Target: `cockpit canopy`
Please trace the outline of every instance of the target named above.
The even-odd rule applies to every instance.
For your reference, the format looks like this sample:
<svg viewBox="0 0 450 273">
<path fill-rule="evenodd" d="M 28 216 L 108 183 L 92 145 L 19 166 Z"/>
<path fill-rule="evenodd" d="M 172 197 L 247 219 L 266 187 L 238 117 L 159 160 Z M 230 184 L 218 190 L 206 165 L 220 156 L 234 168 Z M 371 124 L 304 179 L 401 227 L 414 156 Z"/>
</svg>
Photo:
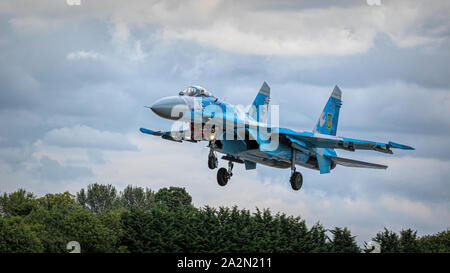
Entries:
<svg viewBox="0 0 450 273">
<path fill-rule="evenodd" d="M 200 86 L 191 86 L 180 92 L 179 95 L 184 95 L 194 97 L 210 97 L 213 95 L 204 88 Z"/>
</svg>

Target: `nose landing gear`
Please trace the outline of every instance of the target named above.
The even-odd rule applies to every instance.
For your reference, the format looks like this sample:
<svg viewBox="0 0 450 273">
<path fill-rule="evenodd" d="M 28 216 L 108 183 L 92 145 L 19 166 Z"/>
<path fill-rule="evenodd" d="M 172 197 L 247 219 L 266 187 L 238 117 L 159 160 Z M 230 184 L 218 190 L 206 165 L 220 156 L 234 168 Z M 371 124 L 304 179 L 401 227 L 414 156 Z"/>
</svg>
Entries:
<svg viewBox="0 0 450 273">
<path fill-rule="evenodd" d="M 302 187 L 303 179 L 302 175 L 301 173 L 296 171 L 295 164 L 295 157 L 296 159 L 295 152 L 296 152 L 294 148 L 292 148 L 291 168 L 291 174 L 290 181 L 292 189 L 298 191 Z"/>
<path fill-rule="evenodd" d="M 218 167 L 218 160 L 214 153 L 213 149 L 210 149 L 210 151 L 208 157 L 208 165 L 209 169 L 214 169 Z"/>
</svg>

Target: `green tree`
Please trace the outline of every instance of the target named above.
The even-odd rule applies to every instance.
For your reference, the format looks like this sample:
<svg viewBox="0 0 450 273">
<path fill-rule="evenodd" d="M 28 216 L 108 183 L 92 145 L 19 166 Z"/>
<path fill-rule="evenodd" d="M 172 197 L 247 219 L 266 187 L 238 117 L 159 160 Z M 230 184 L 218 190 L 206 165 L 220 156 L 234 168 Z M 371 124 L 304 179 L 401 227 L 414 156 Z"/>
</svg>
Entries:
<svg viewBox="0 0 450 273">
<path fill-rule="evenodd" d="M 332 233 L 333 237 L 330 244 L 330 252 L 339 253 L 359 253 L 360 249 L 357 244 L 355 238 L 357 236 L 352 236 L 350 231 L 346 228 L 342 229 L 338 227 L 336 227 L 336 228 L 330 231 Z"/>
<path fill-rule="evenodd" d="M 217 252 L 221 244 L 222 239 L 219 234 L 221 224 L 217 216 L 217 209 L 207 206 L 200 209 L 196 209 L 193 214 L 191 219 L 191 223 L 193 232 L 189 235 L 192 241 L 192 248 L 195 249 L 195 252 L 204 253 L 208 253 Z"/>
<path fill-rule="evenodd" d="M 183 206 L 192 206 L 192 197 L 186 192 L 185 188 L 173 187 L 169 187 L 171 188 L 162 188 L 154 195 L 154 199 L 155 203 L 159 204 L 163 204 L 165 205 L 170 209 L 175 209 L 179 208 Z"/>
<path fill-rule="evenodd" d="M 251 243 L 255 240 L 252 235 L 252 219 L 250 211 L 246 210 L 238 210 L 237 206 L 233 206 L 229 214 L 229 218 L 225 230 L 230 230 L 232 231 L 227 233 L 230 235 L 224 234 L 223 238 L 225 239 L 233 240 L 233 244 L 230 247 L 230 251 L 235 252 L 250 252 L 254 249 L 254 245 Z"/>
<path fill-rule="evenodd" d="M 185 189 L 175 187 L 163 188 L 156 192 L 138 187 L 127 186 L 124 191 L 118 194 L 112 185 L 90 184 L 85 192 L 83 188 L 76 197 L 67 192 L 56 194 L 48 194 L 39 198 L 22 189 L 12 193 L 0 195 L 0 252 L 67 252 L 66 246 L 69 241 L 79 241 L 82 252 L 126 252 L 141 253 L 146 252 L 163 253 L 234 252 L 239 253 L 262 252 L 332 252 L 347 253 L 360 251 L 350 231 L 346 228 L 335 228 L 331 231 L 332 239 L 328 238 L 326 229 L 318 222 L 309 229 L 303 219 L 282 214 L 273 214 L 267 209 L 261 210 L 257 208 L 255 214 L 243 209 L 223 207 L 215 208 L 208 207 L 196 208 L 192 205 L 192 199 Z M 403 230 L 397 234 L 385 228 L 383 232 L 378 232 L 373 240 L 380 243 L 382 252 L 450 252 L 450 230 L 418 238 L 417 232 L 410 229 Z"/>
<path fill-rule="evenodd" d="M 94 213 L 98 213 L 104 210 L 110 210 L 118 207 L 118 203 L 119 199 L 117 195 L 117 191 L 114 186 L 110 185 L 103 185 L 95 183 L 88 185 L 87 193 L 83 188 L 77 194 L 77 202 L 81 205 L 86 209 L 90 210 Z"/>
<path fill-rule="evenodd" d="M 155 238 L 151 238 L 148 241 L 147 235 L 147 231 L 150 227 L 152 223 L 151 214 L 147 211 L 140 209 L 134 209 L 136 210 L 127 211 L 123 212 L 121 216 L 121 225 L 123 229 L 123 232 L 120 240 L 122 245 L 126 247 L 130 252 L 135 253 L 143 253 L 148 252 L 150 248 L 152 243 L 162 244 L 163 242 L 159 234 L 155 234 Z"/>
<path fill-rule="evenodd" d="M 307 234 L 306 239 L 304 250 L 301 252 L 316 253 L 320 253 L 329 252 L 329 244 L 327 243 L 328 237 L 326 234 L 326 230 L 320 223 L 316 223 L 315 225 L 311 227 Z"/>
<path fill-rule="evenodd" d="M 263 211 L 258 210 L 254 213 L 253 224 L 254 233 L 253 237 L 257 242 L 255 247 L 257 252 L 280 252 L 285 247 L 280 245 L 281 238 L 280 229 L 280 223 L 279 219 L 280 215 L 272 215 L 269 209 L 263 209 Z"/>
<path fill-rule="evenodd" d="M 445 230 L 447 231 L 443 231 L 433 235 L 430 235 L 424 236 L 418 239 L 421 250 L 421 252 L 426 253 L 450 253 L 450 229 Z"/>
<path fill-rule="evenodd" d="M 419 243 L 417 236 L 417 231 L 413 231 L 412 229 L 408 229 L 406 230 L 402 230 L 400 233 L 400 251 L 404 253 L 417 253 L 421 252 L 420 246 Z"/>
<path fill-rule="evenodd" d="M 399 236 L 395 233 L 391 231 L 384 227 L 384 231 L 376 234 L 375 238 L 371 240 L 378 242 L 380 245 L 382 254 L 383 253 L 399 253 L 401 250 Z"/>
<path fill-rule="evenodd" d="M 120 202 L 121 206 L 129 210 L 134 209 L 140 209 L 149 210 L 153 206 L 154 202 L 154 197 L 155 193 L 151 190 L 147 188 L 145 190 L 140 187 L 135 187 L 128 185 L 124 190 L 120 197 Z"/>
<path fill-rule="evenodd" d="M 66 192 L 62 193 L 52 194 L 46 194 L 45 196 L 36 199 L 39 208 L 42 208 L 47 210 L 51 210 L 52 208 L 56 208 L 68 210 L 72 210 L 80 207 L 75 201 L 73 195 L 66 191 Z"/>
<path fill-rule="evenodd" d="M 36 206 L 35 197 L 33 194 L 23 189 L 19 189 L 19 190 L 9 194 L 5 193 L 0 198 L 0 215 L 5 216 L 24 216 L 30 213 Z"/>
<path fill-rule="evenodd" d="M 71 241 L 77 241 L 80 243 L 82 252 L 115 252 L 118 239 L 113 230 L 105 227 L 96 215 L 77 204 L 73 196 L 67 192 L 62 194 L 48 194 L 43 197 L 38 199 L 40 205 L 24 218 L 24 222 L 32 226 L 32 228 L 37 234 L 43 245 L 45 252 L 60 253 L 67 252 L 66 247 L 67 243 Z"/>
<path fill-rule="evenodd" d="M 67 239 L 71 241 L 78 241 L 81 246 L 81 251 L 86 253 L 101 252 L 118 252 L 117 244 L 118 238 L 114 231 L 104 226 L 98 217 L 90 212 L 82 209 L 77 209 L 67 216 L 62 223 L 62 229 Z"/>
<path fill-rule="evenodd" d="M 279 252 L 305 252 L 307 247 L 308 233 L 308 229 L 304 220 L 299 217 L 287 216 L 283 214 L 279 217 L 280 225 L 280 230 L 281 238 L 279 244 L 285 247 Z"/>
<path fill-rule="evenodd" d="M 34 253 L 43 252 L 44 248 L 37 234 L 31 225 L 26 224 L 19 215 L 6 218 L 0 217 L 0 253 Z"/>
</svg>

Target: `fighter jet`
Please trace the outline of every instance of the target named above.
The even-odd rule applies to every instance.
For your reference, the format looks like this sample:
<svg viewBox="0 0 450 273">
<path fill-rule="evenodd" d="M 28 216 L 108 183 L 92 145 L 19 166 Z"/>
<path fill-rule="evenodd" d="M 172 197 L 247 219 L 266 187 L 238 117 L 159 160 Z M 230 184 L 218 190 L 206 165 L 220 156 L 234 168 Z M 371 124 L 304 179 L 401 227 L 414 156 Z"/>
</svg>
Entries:
<svg viewBox="0 0 450 273">
<path fill-rule="evenodd" d="M 182 91 L 176 96 L 165 97 L 158 100 L 149 107 L 154 113 L 163 118 L 176 121 L 180 127 L 169 131 L 156 131 L 143 128 L 139 128 L 142 133 L 159 136 L 166 140 L 181 142 L 185 141 L 192 142 L 206 141 L 210 151 L 208 157 L 208 168 L 213 169 L 218 168 L 218 161 L 216 153 L 224 154 L 221 158 L 228 162 L 228 168 L 219 168 L 217 174 L 217 181 L 220 186 L 225 186 L 231 178 L 234 163 L 244 164 L 246 170 L 255 169 L 258 164 L 279 168 L 291 168 L 290 184 L 293 190 L 299 190 L 303 184 L 303 175 L 295 169 L 299 166 L 317 170 L 322 174 L 327 174 L 338 165 L 350 167 L 381 169 L 386 169 L 388 166 L 339 157 L 335 151 L 340 149 L 354 152 L 358 150 L 372 150 L 383 153 L 392 154 L 391 148 L 407 150 L 415 150 L 412 147 L 390 141 L 385 143 L 336 136 L 340 110 L 342 103 L 342 93 L 339 87 L 335 86 L 317 122 L 312 131 L 297 131 L 272 125 L 272 121 L 268 123 L 268 118 L 270 95 L 270 87 L 264 82 L 250 107 L 245 108 L 232 105 L 214 96 L 204 88 L 200 86 L 191 86 Z"/>
</svg>

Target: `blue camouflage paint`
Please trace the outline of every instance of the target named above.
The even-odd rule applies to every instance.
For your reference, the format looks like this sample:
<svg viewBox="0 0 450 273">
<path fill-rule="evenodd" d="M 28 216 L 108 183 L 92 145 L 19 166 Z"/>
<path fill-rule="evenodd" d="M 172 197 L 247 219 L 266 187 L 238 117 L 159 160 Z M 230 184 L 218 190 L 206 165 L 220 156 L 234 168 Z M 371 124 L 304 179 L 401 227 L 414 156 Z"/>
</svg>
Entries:
<svg viewBox="0 0 450 273">
<path fill-rule="evenodd" d="M 317 132 L 323 134 L 331 135 L 335 136 L 337 131 L 338 122 L 339 116 L 339 112 L 342 105 L 341 96 L 341 92 L 338 86 L 335 87 L 326 104 L 314 129 L 314 132 Z"/>
<path fill-rule="evenodd" d="M 327 157 L 324 154 L 323 148 L 316 148 L 316 157 L 320 173 L 322 174 L 329 173 L 331 169 L 331 160 Z"/>
<path fill-rule="evenodd" d="M 268 111 L 268 110 L 267 106 L 269 102 L 270 96 L 270 87 L 266 84 L 268 83 L 264 82 L 253 102 L 248 114 L 250 117 L 259 122 L 267 122 L 267 120 L 263 120 L 263 117 L 260 116 L 261 112 Z M 263 107 L 266 107 L 267 109 L 263 109 Z"/>
</svg>

